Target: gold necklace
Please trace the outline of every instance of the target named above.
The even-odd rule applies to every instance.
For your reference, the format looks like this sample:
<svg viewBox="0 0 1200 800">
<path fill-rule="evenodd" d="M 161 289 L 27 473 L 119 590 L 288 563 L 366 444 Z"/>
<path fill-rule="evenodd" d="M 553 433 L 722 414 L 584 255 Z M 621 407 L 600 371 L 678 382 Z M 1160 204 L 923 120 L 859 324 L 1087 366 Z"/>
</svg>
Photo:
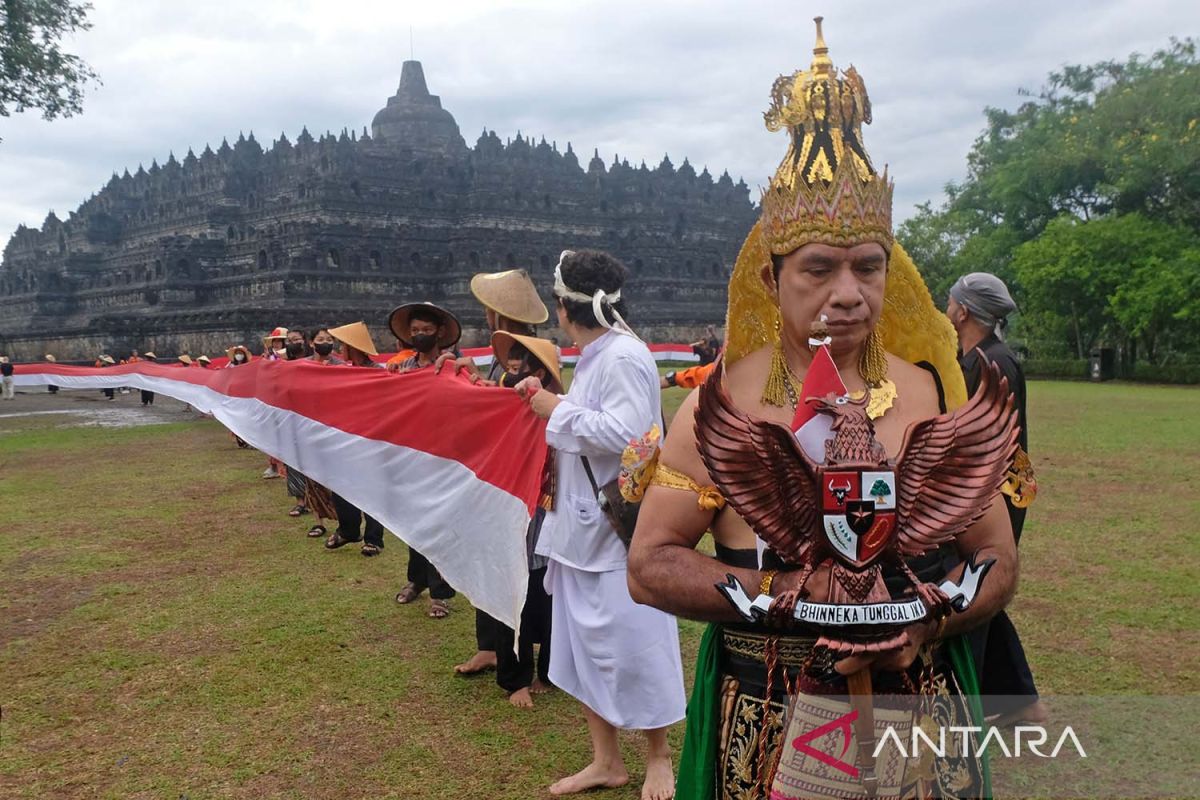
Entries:
<svg viewBox="0 0 1200 800">
<path fill-rule="evenodd" d="M 874 420 L 883 416 L 893 405 L 898 393 L 896 386 L 889 378 L 884 377 L 880 380 L 868 385 L 867 389 L 848 393 L 850 397 L 855 400 L 862 398 L 865 392 L 869 392 L 869 397 L 866 412 L 869 419 Z M 796 377 L 789 364 L 784 359 L 783 363 L 786 371 L 783 383 L 789 402 L 794 411 L 798 409 L 799 399 L 803 386 L 803 381 Z"/>
</svg>

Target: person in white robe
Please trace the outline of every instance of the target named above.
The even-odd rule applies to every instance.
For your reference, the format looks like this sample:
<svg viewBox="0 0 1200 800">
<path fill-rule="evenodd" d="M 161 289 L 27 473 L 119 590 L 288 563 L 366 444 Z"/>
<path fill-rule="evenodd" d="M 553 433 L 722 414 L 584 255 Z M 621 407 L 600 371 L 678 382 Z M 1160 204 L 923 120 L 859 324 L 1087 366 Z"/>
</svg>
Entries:
<svg viewBox="0 0 1200 800">
<path fill-rule="evenodd" d="M 616 258 L 598 251 L 564 251 L 554 275 L 558 324 L 582 350 L 569 391 L 563 396 L 544 390 L 536 379 L 527 379 L 517 387 L 537 415 L 547 420 L 547 443 L 557 450 L 556 501 L 543 526 L 537 552 L 549 558 L 546 587 L 552 598 L 552 643 L 549 673 L 553 683 L 583 703 L 593 750 L 592 764 L 550 786 L 551 794 L 562 795 L 628 783 L 629 777 L 618 746 L 618 729 L 643 730 L 649 750 L 642 800 L 666 800 L 674 795 L 674 781 L 666 728 L 684 718 L 686 702 L 676 618 L 632 600 L 626 583 L 627 550 L 601 509 L 584 465 L 585 457 L 599 487 L 617 478 L 622 450 L 632 441 L 645 435 L 653 425 L 662 425 L 659 374 L 648 348 L 623 321 L 620 291 L 628 272 Z"/>
</svg>

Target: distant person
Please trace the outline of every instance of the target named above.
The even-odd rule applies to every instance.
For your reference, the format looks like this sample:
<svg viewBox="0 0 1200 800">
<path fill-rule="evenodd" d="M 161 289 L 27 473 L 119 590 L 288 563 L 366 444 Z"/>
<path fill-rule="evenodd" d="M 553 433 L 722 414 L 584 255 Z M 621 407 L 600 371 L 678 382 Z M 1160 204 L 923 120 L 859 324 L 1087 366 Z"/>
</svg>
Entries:
<svg viewBox="0 0 1200 800">
<path fill-rule="evenodd" d="M 106 354 L 102 354 L 97 360 L 95 366 L 99 368 L 104 368 L 115 365 L 116 361 L 110 356 Z M 108 401 L 115 401 L 114 389 L 110 388 L 102 389 L 102 393 Z"/>
<path fill-rule="evenodd" d="M 142 407 L 152 406 L 155 398 L 155 392 L 143 389 L 139 391 Z M 156 356 L 152 351 L 148 351 L 140 357 L 140 360 L 151 364 L 156 363 Z"/>
<path fill-rule="evenodd" d="M 337 549 L 347 544 L 363 542 L 360 552 L 363 557 L 373 557 L 382 553 L 384 546 L 384 528 L 380 522 L 334 491 L 332 498 L 338 522 L 337 529 L 327 537 L 324 547 L 331 550 Z M 366 325 L 361 321 L 330 329 L 328 333 L 339 344 L 341 360 L 348 366 L 376 369 L 384 369 L 383 365 L 375 363 L 371 357 L 379 354 Z M 316 352 L 321 353 L 324 348 L 322 344 Z"/>
<path fill-rule="evenodd" d="M 6 356 L 0 356 L 0 397 L 6 400 L 11 400 L 15 399 L 14 392 L 14 366 Z"/>
<path fill-rule="evenodd" d="M 322 538 L 330 534 L 325 523 L 337 521 L 338 517 L 331 490 L 301 473 L 289 464 L 286 469 L 289 494 L 295 497 L 295 490 L 302 486 L 301 502 L 288 513 L 292 516 L 297 516 L 305 510 L 313 514 L 317 520 L 306 535 L 311 538 Z M 337 342 L 325 326 L 312 331 L 311 341 L 306 340 L 302 332 L 294 328 L 289 329 L 286 347 L 288 360 L 297 360 L 298 354 L 311 350 L 311 355 L 303 356 L 304 360 L 326 366 L 339 366 L 346 363 L 332 353 Z"/>
<path fill-rule="evenodd" d="M 395 366 L 395 372 L 404 373 L 433 367 L 442 352 L 453 348 L 461 336 L 461 326 L 456 317 L 447 310 L 428 302 L 402 304 L 389 314 L 389 328 L 405 347 L 416 351 L 414 355 Z M 429 616 L 435 619 L 442 619 L 448 616 L 451 609 L 449 601 L 456 593 L 425 556 L 410 545 L 406 584 L 395 597 L 397 604 L 408 604 L 416 601 L 427 588 L 430 592 L 431 602 Z"/>
<path fill-rule="evenodd" d="M 249 364 L 253 357 L 248 348 L 241 344 L 228 348 L 226 352 L 227 360 L 226 368 L 232 368 Z M 236 444 L 239 449 L 248 449 L 250 445 L 231 431 L 231 435 Z M 302 513 L 307 513 L 307 509 L 303 507 L 302 511 L 292 516 L 298 516 Z"/>
<path fill-rule="evenodd" d="M 542 497 L 526 532 L 527 565 L 529 573 L 525 603 L 522 609 L 519 638 L 513 629 L 495 620 L 496 683 L 508 693 L 510 704 L 520 708 L 533 708 L 533 695 L 549 691 L 552 685 L 549 675 L 552 640 L 552 604 L 544 586 L 549 558 L 536 552 L 546 508 L 554 505 L 553 479 L 547 480 L 546 471 L 553 472 L 555 461 L 553 450 L 548 448 L 543 474 Z M 505 372 L 500 376 L 499 385 L 514 389 L 525 378 L 534 377 L 550 392 L 562 392 L 560 365 L 554 344 L 544 339 L 498 331 L 492 336 L 492 347 L 498 361 L 505 364 Z M 534 643 L 541 645 L 535 659 Z"/>
<path fill-rule="evenodd" d="M 49 394 L 57 394 L 59 387 L 52 384 L 47 386 Z M 52 354 L 46 354 L 44 357 L 45 361 L 51 363 L 56 363 L 56 357 Z"/>
<path fill-rule="evenodd" d="M 706 327 L 706 334 L 704 338 L 690 344 L 694 354 L 698 356 L 700 366 L 705 366 L 716 361 L 718 355 L 720 350 L 720 341 L 716 334 L 714 326 L 710 325 Z"/>
<path fill-rule="evenodd" d="M 278 361 L 287 359 L 286 343 L 289 331 L 286 327 L 277 326 L 262 338 L 263 346 L 263 359 L 270 361 Z M 266 479 L 276 479 L 284 476 L 281 471 L 282 463 L 273 457 L 268 456 L 268 466 L 263 472 L 261 478 Z"/>
<path fill-rule="evenodd" d="M 1020 361 L 1002 338 L 1008 315 L 1017 309 L 1003 280 L 991 274 L 978 272 L 962 276 L 950 289 L 946 312 L 957 333 L 961 352 L 960 359 L 969 395 L 976 390 L 987 362 L 996 363 L 1014 396 L 1020 427 L 1019 444 L 1022 451 L 1029 452 L 1026 410 L 1026 385 Z M 1029 665 L 1015 627 L 1005 611 L 1001 610 L 989 622 L 972 632 L 971 639 L 980 668 L 981 692 L 985 713 L 1001 715 L 1001 722 L 1044 722 L 1049 716 L 1039 697 Z M 1012 498 L 1006 494 L 1005 498 L 1015 541 L 1019 544 L 1027 509 L 1013 506 Z"/>
</svg>

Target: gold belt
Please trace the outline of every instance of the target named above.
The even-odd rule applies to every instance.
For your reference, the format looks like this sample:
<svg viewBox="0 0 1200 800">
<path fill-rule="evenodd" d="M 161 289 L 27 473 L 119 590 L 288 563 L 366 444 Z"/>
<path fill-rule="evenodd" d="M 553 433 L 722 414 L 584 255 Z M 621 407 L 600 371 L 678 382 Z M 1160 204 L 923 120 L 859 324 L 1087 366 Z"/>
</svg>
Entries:
<svg viewBox="0 0 1200 800">
<path fill-rule="evenodd" d="M 805 666 L 811 651 L 816 641 L 816 637 L 809 636 L 757 633 L 738 630 L 724 629 L 722 633 L 722 645 L 726 652 L 757 662 L 765 662 L 767 655 L 767 644 L 770 639 L 776 640 L 778 662 L 785 666 L 799 668 Z"/>
</svg>

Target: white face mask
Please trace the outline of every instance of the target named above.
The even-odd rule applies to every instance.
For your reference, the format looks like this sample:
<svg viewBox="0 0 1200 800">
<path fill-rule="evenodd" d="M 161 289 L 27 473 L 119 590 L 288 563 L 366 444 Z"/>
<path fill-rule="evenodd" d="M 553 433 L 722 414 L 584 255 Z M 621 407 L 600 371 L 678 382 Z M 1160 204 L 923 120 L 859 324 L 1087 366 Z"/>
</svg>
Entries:
<svg viewBox="0 0 1200 800">
<path fill-rule="evenodd" d="M 234 355 L 234 360 L 237 362 L 241 362 L 245 361 L 245 355 L 239 352 Z"/>
<path fill-rule="evenodd" d="M 278 349 L 274 350 L 274 354 L 280 358 L 285 358 L 287 353 L 286 348 Z"/>
</svg>

